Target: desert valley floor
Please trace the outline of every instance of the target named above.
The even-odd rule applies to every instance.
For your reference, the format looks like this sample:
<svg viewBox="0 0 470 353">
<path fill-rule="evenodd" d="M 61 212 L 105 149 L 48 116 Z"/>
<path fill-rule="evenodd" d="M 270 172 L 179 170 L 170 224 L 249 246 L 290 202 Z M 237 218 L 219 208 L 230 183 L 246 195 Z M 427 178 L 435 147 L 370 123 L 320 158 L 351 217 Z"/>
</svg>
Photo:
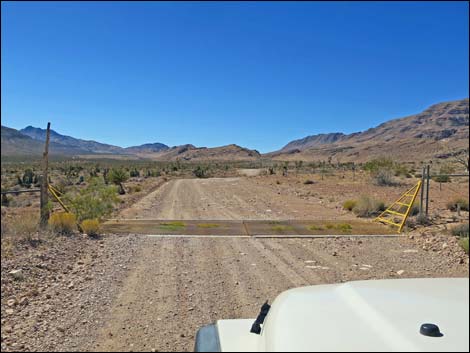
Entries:
<svg viewBox="0 0 470 353">
<path fill-rule="evenodd" d="M 435 277 L 468 277 L 468 255 L 459 250 L 455 237 L 443 236 L 438 233 L 423 235 L 412 233 L 388 239 L 384 237 L 358 238 L 350 236 L 316 239 L 288 239 L 172 237 L 163 238 L 134 234 L 107 234 L 100 239 L 91 239 L 81 235 L 61 239 L 46 249 L 29 250 L 19 259 L 2 261 L 2 351 L 22 350 L 177 351 L 192 351 L 197 328 L 219 319 L 240 318 L 255 318 L 263 301 L 274 299 L 280 292 L 293 287 L 358 280 L 389 278 Z M 327 184 L 335 181 L 318 181 L 316 185 L 304 185 L 302 177 L 277 178 L 283 183 L 276 183 L 274 178 L 255 176 L 249 177 L 194 179 L 172 179 L 164 182 L 152 192 L 123 208 L 115 217 L 123 219 L 149 218 L 156 219 L 228 220 L 247 219 L 335 219 L 352 222 L 357 217 L 337 206 L 338 201 L 307 190 L 332 189 Z M 347 197 L 362 188 L 371 188 L 360 181 L 350 182 L 357 186 L 344 186 L 344 192 L 336 188 L 335 193 Z M 12 281 L 8 274 L 22 259 L 25 282 Z M 368 190 L 374 194 L 385 193 L 392 201 L 403 187 Z M 452 185 L 457 193 L 466 192 Z M 298 190 L 289 189 L 297 184 Z"/>
</svg>

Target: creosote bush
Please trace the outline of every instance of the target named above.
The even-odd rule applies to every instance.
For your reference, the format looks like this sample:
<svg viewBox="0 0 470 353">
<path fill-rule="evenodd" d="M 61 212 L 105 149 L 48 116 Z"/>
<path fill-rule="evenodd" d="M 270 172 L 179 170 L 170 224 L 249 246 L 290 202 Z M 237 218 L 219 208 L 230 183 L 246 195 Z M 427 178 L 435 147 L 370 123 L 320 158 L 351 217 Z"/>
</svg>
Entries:
<svg viewBox="0 0 470 353">
<path fill-rule="evenodd" d="M 77 217 L 80 222 L 86 219 L 99 219 L 110 214 L 114 210 L 114 205 L 118 202 L 117 187 L 112 185 L 106 185 L 101 178 L 91 178 L 85 188 L 80 190 L 74 194 L 68 194 L 66 195 L 68 202 L 71 206 L 73 212 Z"/>
<path fill-rule="evenodd" d="M 57 233 L 64 234 L 71 234 L 76 228 L 76 218 L 74 214 L 65 212 L 59 212 L 51 215 L 49 220 L 49 224 L 53 231 Z"/>
<path fill-rule="evenodd" d="M 81 226 L 83 232 L 89 236 L 93 236 L 91 237 L 98 236 L 100 233 L 100 225 L 98 220 L 96 219 L 86 219 L 82 221 Z"/>
</svg>

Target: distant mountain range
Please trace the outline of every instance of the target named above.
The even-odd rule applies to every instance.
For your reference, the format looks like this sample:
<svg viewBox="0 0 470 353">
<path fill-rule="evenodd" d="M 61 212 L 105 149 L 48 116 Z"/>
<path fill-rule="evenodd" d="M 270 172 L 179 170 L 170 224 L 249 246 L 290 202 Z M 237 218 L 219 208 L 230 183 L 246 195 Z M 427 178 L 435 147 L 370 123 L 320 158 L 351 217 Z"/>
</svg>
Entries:
<svg viewBox="0 0 470 353">
<path fill-rule="evenodd" d="M 251 150 L 235 145 L 231 145 L 213 148 L 197 147 L 191 144 L 170 147 L 162 143 L 151 143 L 124 148 L 89 140 L 78 139 L 70 136 L 62 135 L 51 129 L 50 134 L 50 145 L 49 149 L 51 156 L 70 156 L 94 158 L 111 158 L 115 157 L 135 159 L 172 160 L 221 160 L 228 159 L 233 160 L 256 159 L 262 157 L 257 150 Z M 46 139 L 46 130 L 30 126 L 20 130 L 16 130 L 5 126 L 1 126 L 1 150 L 2 156 L 41 156 L 44 149 L 44 143 Z"/>
<path fill-rule="evenodd" d="M 124 148 L 94 141 L 80 139 L 62 135 L 51 129 L 50 140 L 50 155 L 101 158 L 140 158 L 156 160 L 256 160 L 262 158 L 281 160 L 304 160 L 308 161 L 334 159 L 341 162 L 352 161 L 365 161 L 375 157 L 386 156 L 402 161 L 418 161 L 424 158 L 446 158 L 451 153 L 457 153 L 469 147 L 469 98 L 441 103 L 432 106 L 421 113 L 403 118 L 394 119 L 362 132 L 346 134 L 340 132 L 312 135 L 290 142 L 280 150 L 261 155 L 258 151 L 245 148 L 234 144 L 213 148 L 199 147 L 189 144 L 170 147 L 162 143 L 151 143 Z M 1 156 L 40 156 L 44 148 L 46 130 L 30 126 L 19 131 L 1 125 Z"/>
<path fill-rule="evenodd" d="M 385 156 L 401 161 L 418 161 L 427 158 L 446 158 L 450 152 L 456 153 L 469 148 L 469 98 L 460 100 L 441 103 L 432 106 L 418 114 L 388 121 L 376 127 L 360 132 L 350 134 L 336 133 L 314 135 L 290 142 L 280 150 L 266 154 L 266 157 L 284 160 L 325 160 L 333 158 L 340 162 L 355 161 L 362 162 L 376 157 Z"/>
</svg>

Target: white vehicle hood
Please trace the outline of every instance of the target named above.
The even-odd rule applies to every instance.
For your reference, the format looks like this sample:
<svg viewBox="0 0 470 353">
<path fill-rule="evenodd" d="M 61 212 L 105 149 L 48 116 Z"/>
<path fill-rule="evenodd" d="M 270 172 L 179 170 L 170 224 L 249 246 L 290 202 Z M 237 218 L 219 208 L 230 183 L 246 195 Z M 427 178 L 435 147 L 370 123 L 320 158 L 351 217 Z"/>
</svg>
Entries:
<svg viewBox="0 0 470 353">
<path fill-rule="evenodd" d="M 265 321 L 260 336 L 249 332 L 253 320 L 222 320 L 217 323 L 222 351 L 416 351 L 469 351 L 469 278 L 448 279 L 405 279 L 358 281 L 334 285 L 320 285 L 293 289 L 282 293 L 275 299 Z M 443 337 L 424 336 L 420 332 L 420 326 L 425 323 L 438 324 Z"/>
</svg>

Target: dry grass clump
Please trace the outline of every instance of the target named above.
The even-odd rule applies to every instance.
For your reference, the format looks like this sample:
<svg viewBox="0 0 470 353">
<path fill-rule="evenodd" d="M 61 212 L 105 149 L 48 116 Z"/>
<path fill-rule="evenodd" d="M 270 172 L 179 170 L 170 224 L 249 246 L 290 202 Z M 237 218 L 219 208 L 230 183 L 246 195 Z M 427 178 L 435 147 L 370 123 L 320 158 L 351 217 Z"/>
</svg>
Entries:
<svg viewBox="0 0 470 353">
<path fill-rule="evenodd" d="M 385 210 L 385 206 L 384 202 L 375 199 L 367 196 L 362 196 L 357 202 L 352 211 L 359 217 L 370 217 L 377 216 L 381 212 Z"/>
<path fill-rule="evenodd" d="M 451 230 L 452 235 L 462 237 L 469 237 L 469 223 L 466 223 L 453 227 Z"/>
<path fill-rule="evenodd" d="M 59 212 L 51 215 L 49 221 L 49 225 L 54 232 L 61 234 L 71 234 L 76 228 L 76 218 L 74 214 L 65 212 Z"/>
<path fill-rule="evenodd" d="M 352 211 L 355 206 L 356 206 L 357 202 L 358 201 L 354 200 L 350 199 L 351 200 L 346 200 L 343 204 L 343 209 L 350 211 Z"/>
<path fill-rule="evenodd" d="M 460 245 L 468 255 L 469 253 L 469 237 L 467 236 L 468 237 L 461 238 L 459 242 Z"/>
<path fill-rule="evenodd" d="M 82 221 L 81 225 L 80 225 L 84 233 L 91 237 L 98 236 L 100 233 L 100 225 L 98 220 L 96 219 L 87 219 L 83 221 Z"/>
<path fill-rule="evenodd" d="M 1 255 L 7 257 L 13 253 L 13 250 L 17 245 L 22 244 L 36 245 L 39 239 L 39 216 L 37 211 L 35 212 L 30 211 L 15 215 L 7 215 L 2 209 L 1 226 Z"/>
<path fill-rule="evenodd" d="M 460 208 L 461 211 L 469 211 L 469 204 L 467 200 L 460 198 L 451 201 L 447 204 L 447 208 L 452 211 L 456 211 Z"/>
</svg>

